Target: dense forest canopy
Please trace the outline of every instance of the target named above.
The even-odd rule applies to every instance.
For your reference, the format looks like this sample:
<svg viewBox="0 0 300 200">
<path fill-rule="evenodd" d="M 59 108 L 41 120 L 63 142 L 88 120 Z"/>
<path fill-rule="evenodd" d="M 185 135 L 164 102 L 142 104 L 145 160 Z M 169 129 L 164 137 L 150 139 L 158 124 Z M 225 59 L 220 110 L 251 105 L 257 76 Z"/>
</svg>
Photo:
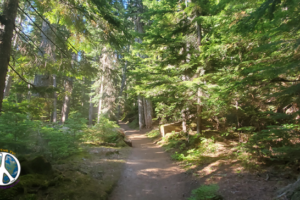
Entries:
<svg viewBox="0 0 300 200">
<path fill-rule="evenodd" d="M 34 145 L 28 141 L 34 136 L 33 132 L 41 133 L 40 137 L 52 140 L 53 149 L 64 146 L 64 156 L 73 151 L 71 144 L 81 130 L 94 126 L 98 128 L 119 120 L 127 120 L 134 126 L 141 128 L 151 128 L 154 121 L 160 124 L 175 122 L 182 123 L 182 132 L 197 131 L 198 135 L 209 128 L 215 129 L 224 137 L 233 132 L 239 133 L 239 143 L 260 157 L 295 160 L 299 159 L 299 117 L 300 85 L 299 81 L 300 53 L 300 2 L 296 0 L 202 0 L 183 1 L 163 0 L 158 1 L 146 0 L 130 0 L 126 1 L 110 0 L 59 0 L 2 0 L 0 15 L 0 109 L 0 144 L 11 145 L 17 151 L 23 146 L 30 150 Z M 62 136 L 58 130 L 62 126 L 66 126 L 73 130 L 69 137 Z M 57 138 L 68 146 L 58 142 Z"/>
</svg>

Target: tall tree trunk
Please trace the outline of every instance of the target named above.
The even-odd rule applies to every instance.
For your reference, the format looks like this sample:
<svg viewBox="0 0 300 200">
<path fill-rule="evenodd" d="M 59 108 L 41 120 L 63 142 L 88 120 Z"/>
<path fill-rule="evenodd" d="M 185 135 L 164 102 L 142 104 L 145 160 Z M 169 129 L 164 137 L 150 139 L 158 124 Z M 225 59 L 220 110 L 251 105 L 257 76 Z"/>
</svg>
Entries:
<svg viewBox="0 0 300 200">
<path fill-rule="evenodd" d="M 100 118 L 102 111 L 103 93 L 104 83 L 104 73 L 101 78 L 101 82 L 99 94 L 100 96 L 98 110 L 98 116 L 97 123 L 101 122 L 100 121 Z"/>
<path fill-rule="evenodd" d="M 17 0 L 5 0 L 3 4 L 3 15 L 1 16 L 4 22 L 4 24 L 0 23 L 0 35 L 0 114 L 2 110 L 2 105 L 4 93 L 5 84 L 11 52 L 11 45 L 13 34 L 14 27 L 17 11 L 19 1 Z"/>
<path fill-rule="evenodd" d="M 7 75 L 6 81 L 5 83 L 4 98 L 9 96 L 10 91 L 13 78 L 11 75 Z M 15 34 L 14 37 L 13 41 L 14 40 L 13 46 L 15 49 L 18 39 L 18 34 Z M 21 24 L 22 21 L 21 16 L 18 20 L 18 24 Z"/>
<path fill-rule="evenodd" d="M 70 107 L 70 103 L 72 91 L 73 89 L 72 78 L 68 77 L 67 77 L 64 82 L 65 90 L 66 95 L 65 93 L 65 95 L 63 104 L 62 109 L 62 117 L 61 122 L 64 123 L 68 118 Z"/>
<path fill-rule="evenodd" d="M 90 100 L 88 101 L 90 101 L 89 106 L 89 126 L 91 127 L 93 123 L 93 106 L 94 108 L 93 104 L 92 99 L 94 97 L 90 96 Z"/>
<path fill-rule="evenodd" d="M 139 129 L 141 130 L 144 126 L 145 125 L 144 116 L 143 101 L 143 96 L 142 98 L 139 94 L 138 96 L 138 101 L 137 99 L 138 108 L 139 124 Z"/>
<path fill-rule="evenodd" d="M 53 106 L 53 114 L 52 118 L 53 117 L 52 121 L 55 122 L 57 122 L 57 95 L 56 91 L 54 91 L 54 95 Z M 53 88 L 56 89 L 57 87 L 57 82 L 56 77 L 57 79 L 56 75 L 53 75 Z"/>
<path fill-rule="evenodd" d="M 185 114 L 186 110 L 186 109 L 183 108 L 181 112 L 182 124 L 182 130 L 185 134 L 187 132 L 186 117 L 186 112 Z"/>
<path fill-rule="evenodd" d="M 49 54 L 50 57 L 51 55 L 51 59 L 54 60 L 56 59 L 55 54 L 55 47 L 44 34 L 44 33 L 47 34 L 48 37 L 54 37 L 53 34 L 50 29 L 49 25 L 44 20 L 42 24 L 42 29 L 43 33 L 41 33 L 41 38 L 40 51 L 37 53 L 41 56 L 44 56 L 45 53 Z M 40 87 L 48 87 L 52 84 L 51 83 L 52 76 L 47 73 L 43 74 L 38 73 L 40 74 L 35 74 L 34 83 L 34 84 L 37 88 Z M 34 93 L 33 96 L 40 96 L 40 94 L 38 93 Z M 43 88 L 41 88 L 41 90 L 42 92 Z"/>
<path fill-rule="evenodd" d="M 199 88 L 197 92 L 197 132 L 198 134 L 202 134 L 201 121 L 202 123 L 202 111 L 201 98 L 202 94 L 201 93 L 201 89 Z"/>
<path fill-rule="evenodd" d="M 152 126 L 152 105 L 151 100 L 147 99 L 148 100 L 142 100 L 146 98 L 139 96 L 138 95 L 138 100 L 139 120 L 139 128 L 142 129 L 146 124 L 146 128 L 151 128 Z M 142 0 L 138 0 L 137 3 L 137 13 L 135 21 L 135 31 L 139 33 L 144 33 L 143 26 L 143 24 L 141 20 L 141 15 L 139 15 L 143 13 L 143 7 Z M 140 38 L 136 38 L 135 41 L 139 43 L 142 43 L 142 39 Z M 140 57 L 143 57 L 141 54 Z M 148 106 L 148 108 L 146 107 L 144 106 Z"/>
<path fill-rule="evenodd" d="M 94 106 L 93 101 L 92 102 L 93 97 L 94 96 L 90 95 L 89 102 L 89 126 L 91 127 L 93 123 L 93 110 Z M 93 83 L 94 82 L 91 82 L 91 94 L 93 91 L 92 87 Z"/>
<path fill-rule="evenodd" d="M 8 97 L 9 95 L 12 82 L 12 78 L 14 78 L 12 76 L 8 75 L 5 83 L 4 96 L 4 97 Z"/>
<path fill-rule="evenodd" d="M 236 131 L 240 132 L 239 133 L 239 142 L 241 142 L 241 132 L 239 131 L 238 130 L 240 126 L 239 120 L 238 109 L 238 102 L 236 99 L 236 106 L 235 104 L 236 108 L 236 118 L 237 122 L 236 127 Z"/>
<path fill-rule="evenodd" d="M 202 107 L 201 102 L 202 104 L 201 100 L 202 92 L 201 88 L 198 88 L 197 95 L 197 132 L 198 134 L 202 134 L 201 124 L 202 118 Z M 201 33 L 201 25 L 198 21 L 197 24 L 197 41 L 199 48 L 201 45 L 201 38 L 202 40 Z M 199 17 L 199 14 L 198 15 Z"/>
<path fill-rule="evenodd" d="M 127 62 L 126 60 L 125 63 L 123 70 L 123 74 L 122 79 L 121 86 L 118 98 L 118 107 L 117 116 L 117 120 L 121 119 L 120 118 L 120 98 L 122 98 L 123 91 L 125 86 L 126 78 Z"/>
<path fill-rule="evenodd" d="M 144 106 L 143 104 L 144 110 L 144 115 L 145 125 L 147 129 L 153 128 L 152 127 L 152 102 L 150 100 L 143 97 Z"/>
</svg>

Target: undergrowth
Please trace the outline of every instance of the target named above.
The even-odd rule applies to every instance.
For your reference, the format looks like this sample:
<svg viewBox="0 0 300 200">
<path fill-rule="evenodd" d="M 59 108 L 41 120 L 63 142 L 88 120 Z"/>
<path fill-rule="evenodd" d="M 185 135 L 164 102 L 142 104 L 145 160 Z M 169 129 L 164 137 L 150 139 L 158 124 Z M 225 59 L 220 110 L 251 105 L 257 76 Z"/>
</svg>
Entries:
<svg viewBox="0 0 300 200">
<path fill-rule="evenodd" d="M 216 184 L 213 184 L 209 185 L 203 185 L 200 187 L 192 191 L 192 196 L 187 200 L 203 200 L 212 199 L 218 196 L 217 193 L 218 189 L 219 191 L 219 186 Z"/>
<path fill-rule="evenodd" d="M 128 124 L 128 126 L 132 129 L 138 129 L 139 127 L 138 120 L 136 117 L 133 121 Z"/>
<path fill-rule="evenodd" d="M 150 132 L 146 134 L 148 138 L 154 139 L 159 137 L 160 136 L 160 132 L 157 130 L 154 130 L 150 131 Z"/>
</svg>

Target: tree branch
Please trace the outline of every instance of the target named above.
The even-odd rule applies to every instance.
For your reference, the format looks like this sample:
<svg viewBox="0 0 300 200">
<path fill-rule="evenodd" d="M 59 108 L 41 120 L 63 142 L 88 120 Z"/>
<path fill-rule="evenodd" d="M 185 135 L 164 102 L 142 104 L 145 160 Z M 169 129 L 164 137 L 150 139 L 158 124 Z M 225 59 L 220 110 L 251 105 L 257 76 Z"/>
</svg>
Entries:
<svg viewBox="0 0 300 200">
<path fill-rule="evenodd" d="M 30 2 L 31 1 L 26 0 L 29 4 L 32 9 L 37 13 L 40 18 L 42 18 L 42 20 L 46 22 L 51 30 L 56 36 L 57 37 L 62 41 L 64 42 L 64 40 L 59 37 L 53 29 L 51 25 L 38 11 L 34 8 Z M 76 50 L 74 46 L 67 40 L 68 44 L 73 48 L 73 51 L 74 49 L 76 54 L 78 52 L 78 50 Z"/>
<path fill-rule="evenodd" d="M 49 38 L 44 32 L 31 18 L 24 10 L 19 7 L 19 11 L 20 9 L 30 20 L 31 21 L 32 21 L 35 26 L 43 33 L 43 36 L 44 34 L 46 38 L 54 45 L 67 57 L 69 57 L 62 49 Z"/>
<path fill-rule="evenodd" d="M 27 82 L 29 81 L 24 80 L 26 79 L 22 77 L 10 64 L 8 64 L 13 71 L 18 75 L 21 80 L 30 85 L 36 90 L 38 90 L 35 85 L 32 85 L 34 84 Z"/>
</svg>

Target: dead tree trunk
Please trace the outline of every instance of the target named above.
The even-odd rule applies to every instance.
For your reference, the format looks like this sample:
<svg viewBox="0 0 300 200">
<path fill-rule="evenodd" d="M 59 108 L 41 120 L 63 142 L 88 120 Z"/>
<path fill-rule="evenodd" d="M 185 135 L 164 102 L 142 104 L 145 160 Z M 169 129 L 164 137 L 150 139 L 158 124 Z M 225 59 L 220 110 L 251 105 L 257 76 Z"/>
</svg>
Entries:
<svg viewBox="0 0 300 200">
<path fill-rule="evenodd" d="M 11 43 L 13 35 L 13 33 L 17 11 L 19 1 L 17 0 L 5 0 L 3 4 L 3 15 L 1 16 L 0 29 L 0 92 L 0 112 L 1 114 L 2 107 L 2 103 L 4 94 L 5 82 L 9 64 L 11 52 Z"/>
</svg>

